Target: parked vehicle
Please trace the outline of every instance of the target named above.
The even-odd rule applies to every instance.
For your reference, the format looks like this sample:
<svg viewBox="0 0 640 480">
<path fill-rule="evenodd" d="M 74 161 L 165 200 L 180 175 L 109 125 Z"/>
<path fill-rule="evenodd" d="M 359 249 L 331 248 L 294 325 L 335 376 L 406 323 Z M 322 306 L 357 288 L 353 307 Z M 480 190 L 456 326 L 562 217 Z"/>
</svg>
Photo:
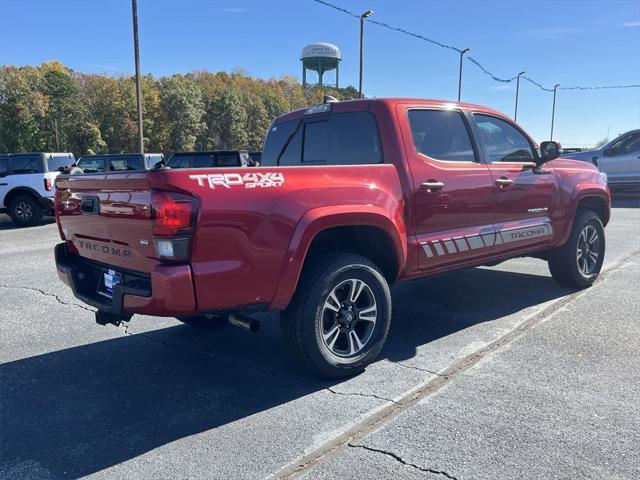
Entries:
<svg viewBox="0 0 640 480">
<path fill-rule="evenodd" d="M 61 170 L 75 162 L 74 154 L 68 153 L 50 153 L 37 152 L 31 153 L 0 154 L 0 213 L 8 213 L 17 226 L 31 226 L 39 224 L 45 214 L 51 214 L 53 210 L 54 188 L 54 180 Z"/>
<path fill-rule="evenodd" d="M 610 217 L 610 195 L 602 175 L 590 164 L 561 159 L 557 142 L 543 142 L 539 150 L 529 136 L 506 116 L 482 106 L 427 100 L 400 99 L 369 99 L 323 104 L 285 114 L 273 121 L 265 141 L 261 167 L 192 170 L 166 169 L 122 175 L 116 173 L 97 179 L 80 176 L 58 177 L 57 218 L 63 242 L 55 250 L 58 274 L 79 299 L 97 308 L 96 320 L 100 323 L 128 321 L 134 313 L 175 317 L 188 324 L 213 324 L 223 314 L 233 323 L 254 330 L 259 324 L 248 315 L 259 310 L 280 311 L 285 342 L 304 365 L 321 376 L 338 377 L 357 373 L 374 360 L 384 344 L 391 321 L 390 283 L 478 265 L 490 265 L 517 256 L 534 256 L 547 260 L 553 278 L 563 285 L 578 288 L 589 287 L 599 275 L 605 252 L 604 228 Z"/>
<path fill-rule="evenodd" d="M 173 169 L 188 168 L 234 167 L 245 167 L 249 165 L 251 160 L 247 151 L 237 150 L 239 151 L 216 151 L 194 152 L 178 152 L 173 154 L 167 163 L 167 166 Z"/>
<path fill-rule="evenodd" d="M 606 173 L 609 185 L 613 189 L 622 189 L 630 187 L 640 187 L 640 129 L 627 132 L 618 137 L 600 148 L 592 150 L 587 150 L 577 153 L 563 154 L 563 158 L 569 158 L 577 160 L 588 161 L 597 165 L 601 172 Z"/>
<path fill-rule="evenodd" d="M 77 168 L 81 169 L 83 173 L 100 173 L 118 171 L 130 171 L 147 170 L 151 169 L 159 162 L 163 160 L 163 155 L 158 153 L 148 153 L 144 154 L 136 153 L 128 153 L 124 154 L 109 154 L 87 155 L 80 158 L 76 165 Z"/>
</svg>

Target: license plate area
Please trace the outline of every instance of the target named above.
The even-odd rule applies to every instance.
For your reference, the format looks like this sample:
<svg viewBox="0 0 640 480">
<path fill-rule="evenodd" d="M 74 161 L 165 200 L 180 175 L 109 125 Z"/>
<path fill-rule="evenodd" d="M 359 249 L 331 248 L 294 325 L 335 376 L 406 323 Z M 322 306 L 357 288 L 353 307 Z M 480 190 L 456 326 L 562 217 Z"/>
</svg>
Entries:
<svg viewBox="0 0 640 480">
<path fill-rule="evenodd" d="M 119 272 L 112 269 L 103 269 L 101 273 L 101 277 L 98 285 L 98 289 L 97 293 L 101 295 L 110 299 L 113 298 L 113 290 L 114 286 L 123 282 L 123 274 Z"/>
</svg>

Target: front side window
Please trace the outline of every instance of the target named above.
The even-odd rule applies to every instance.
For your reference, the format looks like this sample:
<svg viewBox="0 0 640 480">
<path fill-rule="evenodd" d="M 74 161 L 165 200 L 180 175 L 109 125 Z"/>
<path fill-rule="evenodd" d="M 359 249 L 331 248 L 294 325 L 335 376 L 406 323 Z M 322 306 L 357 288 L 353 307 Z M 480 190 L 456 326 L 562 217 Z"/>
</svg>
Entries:
<svg viewBox="0 0 640 480">
<path fill-rule="evenodd" d="M 533 162 L 535 158 L 530 142 L 517 128 L 505 121 L 491 116 L 479 114 L 475 114 L 474 117 L 483 143 L 490 162 Z"/>
<path fill-rule="evenodd" d="M 419 152 L 433 159 L 445 161 L 462 161 L 466 162 L 477 161 L 467 128 L 460 112 L 445 110 L 424 110 L 416 109 L 408 111 L 408 116 L 415 148 Z"/>
<path fill-rule="evenodd" d="M 18 156 L 12 156 L 13 164 L 13 174 L 23 174 L 42 173 L 42 161 L 40 155 L 22 155 Z"/>
<path fill-rule="evenodd" d="M 639 133 L 635 133 L 622 137 L 616 141 L 607 149 L 606 153 L 610 156 L 626 155 L 633 152 L 640 151 L 640 131 Z"/>
</svg>

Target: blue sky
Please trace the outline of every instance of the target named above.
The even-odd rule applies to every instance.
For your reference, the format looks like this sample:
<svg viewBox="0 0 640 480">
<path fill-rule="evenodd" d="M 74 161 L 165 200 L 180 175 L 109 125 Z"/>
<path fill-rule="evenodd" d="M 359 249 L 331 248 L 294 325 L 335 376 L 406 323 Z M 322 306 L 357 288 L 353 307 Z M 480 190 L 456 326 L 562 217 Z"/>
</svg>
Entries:
<svg viewBox="0 0 640 480">
<path fill-rule="evenodd" d="M 472 56 L 501 78 L 510 78 L 523 69 L 535 80 L 551 88 L 555 82 L 565 86 L 628 84 L 640 84 L 640 0 L 439 1 L 329 0 L 352 11 L 375 10 L 374 19 L 409 30 L 460 48 L 470 47 Z M 308 0 L 138 0 L 142 72 L 160 75 L 203 69 L 217 71 L 240 67 L 256 77 L 269 78 L 290 74 L 301 76 L 300 51 L 307 43 L 325 41 L 337 44 L 342 52 L 341 85 L 357 85 L 358 20 Z M 0 64 L 31 65 L 56 58 L 77 71 L 118 74 L 133 72 L 130 0 L 0 0 Z M 368 96 L 404 96 L 455 99 L 457 92 L 458 54 L 371 24 L 366 24 L 365 91 Z M 558 91 L 554 138 L 566 145 L 591 145 L 609 133 L 611 137 L 640 125 L 640 88 L 621 90 L 581 91 Z M 483 104 L 512 115 L 516 84 L 497 84 L 468 61 L 465 65 L 463 100 Z M 521 87 L 518 120 L 538 141 L 548 139 L 552 96 L 523 81 Z"/>
</svg>

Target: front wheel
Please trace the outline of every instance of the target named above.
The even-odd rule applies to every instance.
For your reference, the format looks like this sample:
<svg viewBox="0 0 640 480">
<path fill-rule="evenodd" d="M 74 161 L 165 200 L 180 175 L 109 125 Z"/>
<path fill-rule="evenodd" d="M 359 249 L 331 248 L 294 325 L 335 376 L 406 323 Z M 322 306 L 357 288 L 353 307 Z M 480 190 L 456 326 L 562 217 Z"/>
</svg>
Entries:
<svg viewBox="0 0 640 480">
<path fill-rule="evenodd" d="M 291 303 L 281 316 L 281 322 L 285 343 L 309 370 L 323 377 L 334 378 L 349 376 L 360 372 L 377 357 L 387 337 L 391 318 L 391 298 L 388 283 L 374 264 L 365 258 L 354 254 L 337 253 L 324 255 L 314 259 L 305 267 L 295 295 Z"/>
<path fill-rule="evenodd" d="M 553 278 L 560 284 L 572 288 L 585 288 L 591 286 L 597 278 L 602 268 L 605 252 L 605 237 L 603 225 L 598 215 L 591 211 L 585 210 L 578 210 L 569 239 L 564 245 L 552 251 L 549 260 L 549 268 Z"/>
</svg>

